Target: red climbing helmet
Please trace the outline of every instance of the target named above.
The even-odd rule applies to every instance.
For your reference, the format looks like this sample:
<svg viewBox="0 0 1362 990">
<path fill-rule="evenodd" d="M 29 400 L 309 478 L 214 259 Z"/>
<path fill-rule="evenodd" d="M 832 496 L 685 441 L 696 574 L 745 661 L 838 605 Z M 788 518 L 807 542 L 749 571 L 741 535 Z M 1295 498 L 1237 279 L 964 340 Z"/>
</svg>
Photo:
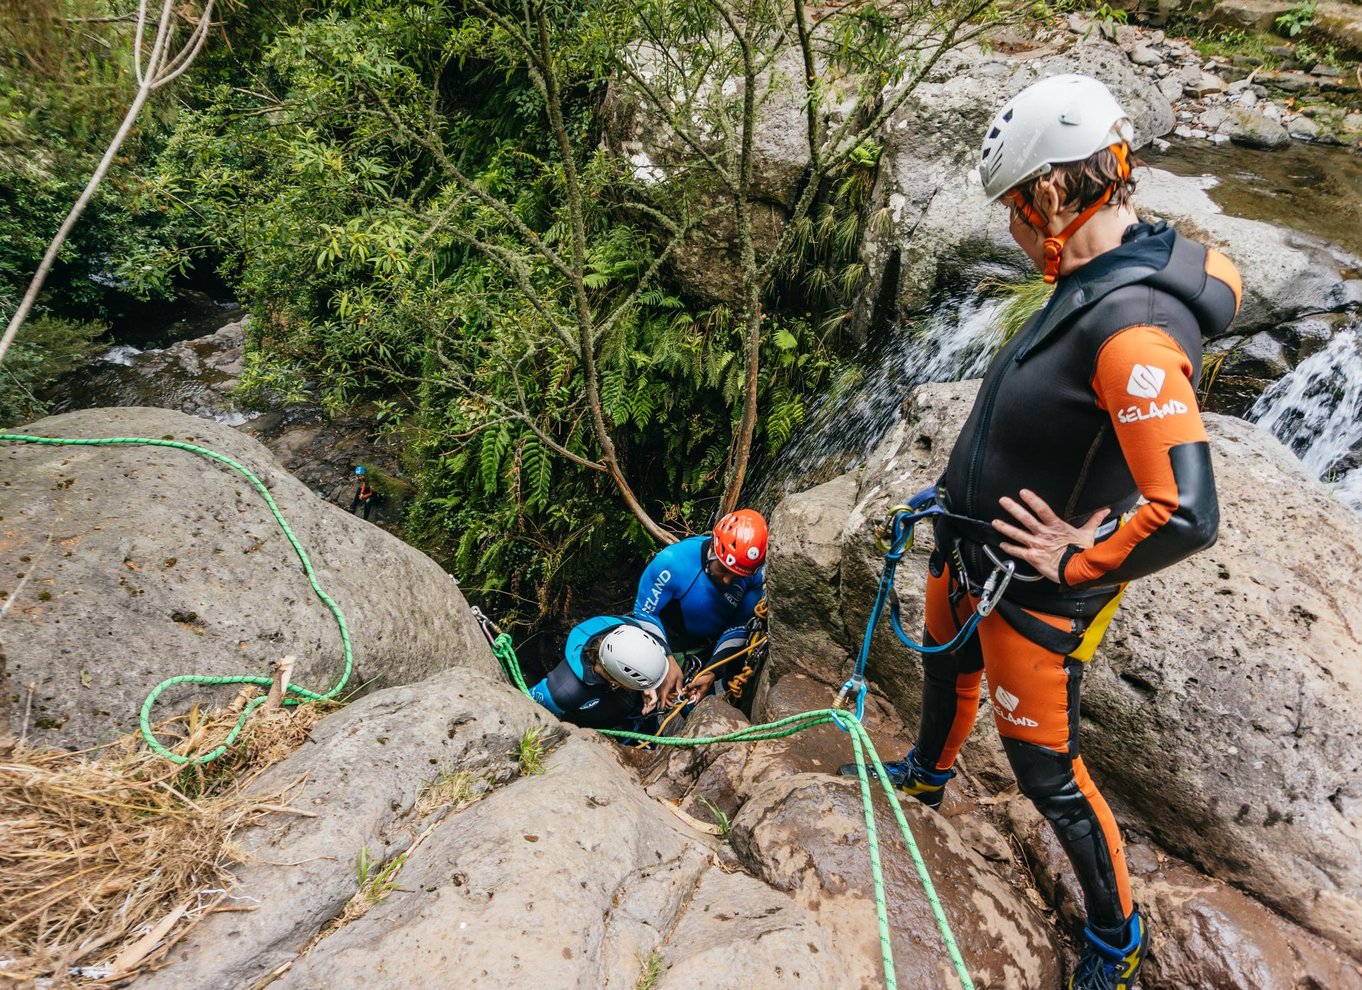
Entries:
<svg viewBox="0 0 1362 990">
<path fill-rule="evenodd" d="M 763 565 L 767 550 L 768 528 L 763 516 L 754 510 L 740 509 L 721 518 L 713 531 L 713 552 L 723 566 L 735 573 L 745 576 L 754 575 Z"/>
</svg>

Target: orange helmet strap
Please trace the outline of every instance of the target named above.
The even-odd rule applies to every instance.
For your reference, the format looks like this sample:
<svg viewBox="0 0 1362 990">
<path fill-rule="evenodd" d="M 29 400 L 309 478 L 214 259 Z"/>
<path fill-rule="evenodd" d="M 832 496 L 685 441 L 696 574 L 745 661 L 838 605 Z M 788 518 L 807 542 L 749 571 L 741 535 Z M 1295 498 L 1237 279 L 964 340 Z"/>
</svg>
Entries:
<svg viewBox="0 0 1362 990">
<path fill-rule="evenodd" d="M 1063 249 L 1069 238 L 1099 211 L 1106 206 L 1118 188 L 1119 183 L 1113 183 L 1106 189 L 1101 197 L 1082 212 L 1058 234 L 1045 238 L 1043 245 L 1045 265 L 1042 281 L 1052 285 L 1058 278 Z M 1111 145 L 1110 149 L 1117 158 L 1121 183 L 1128 180 L 1131 173 L 1128 144 L 1123 143 Z"/>
</svg>

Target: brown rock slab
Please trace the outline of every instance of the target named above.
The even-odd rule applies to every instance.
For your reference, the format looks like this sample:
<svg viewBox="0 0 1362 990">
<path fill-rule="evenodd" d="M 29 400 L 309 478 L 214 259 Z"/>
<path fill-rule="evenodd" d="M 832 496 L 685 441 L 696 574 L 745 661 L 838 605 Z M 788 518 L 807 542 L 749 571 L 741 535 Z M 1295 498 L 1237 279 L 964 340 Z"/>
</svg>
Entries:
<svg viewBox="0 0 1362 990">
<path fill-rule="evenodd" d="M 759 784 L 735 820 L 730 841 L 747 869 L 809 908 L 840 945 L 857 947 L 844 987 L 881 986 L 871 960 L 877 959 L 878 934 L 866 840 L 866 828 L 857 782 L 823 775 L 797 774 Z M 1059 984 L 1061 951 L 1040 911 L 963 842 L 948 820 L 913 801 L 903 807 L 972 978 L 979 988 L 1052 988 Z M 895 969 L 901 986 L 950 988 L 960 986 L 906 848 L 882 798 L 876 801 Z"/>
</svg>

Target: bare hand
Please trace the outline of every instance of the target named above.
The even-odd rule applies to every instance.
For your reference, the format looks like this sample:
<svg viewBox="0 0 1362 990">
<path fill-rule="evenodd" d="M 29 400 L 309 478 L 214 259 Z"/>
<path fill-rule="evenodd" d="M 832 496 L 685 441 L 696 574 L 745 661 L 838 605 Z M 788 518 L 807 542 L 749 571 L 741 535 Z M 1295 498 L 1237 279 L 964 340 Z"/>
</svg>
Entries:
<svg viewBox="0 0 1362 990">
<path fill-rule="evenodd" d="M 643 704 L 641 714 L 646 716 L 656 710 L 658 703 L 658 691 L 655 689 L 647 689 L 642 692 Z"/>
<path fill-rule="evenodd" d="M 658 689 L 658 701 L 661 708 L 668 708 L 680 692 L 683 678 L 683 673 L 674 656 L 668 655 L 668 670 L 661 685 Z"/>
<path fill-rule="evenodd" d="M 708 693 L 715 680 L 716 676 L 713 672 L 698 674 L 686 688 L 686 694 L 690 703 L 697 702 Z"/>
<path fill-rule="evenodd" d="M 1022 489 L 1020 493 L 1021 503 L 1005 496 L 999 499 L 999 504 L 1017 521 L 1017 525 L 1001 520 L 993 520 L 992 527 L 1011 541 L 1001 543 L 1002 549 L 1010 555 L 1031 565 L 1038 573 L 1052 581 L 1059 582 L 1058 567 L 1065 551 L 1072 544 L 1086 549 L 1094 544 L 1097 530 L 1109 513 L 1107 508 L 1094 513 L 1081 528 L 1073 526 L 1057 516 L 1044 500 L 1030 490 Z"/>
</svg>

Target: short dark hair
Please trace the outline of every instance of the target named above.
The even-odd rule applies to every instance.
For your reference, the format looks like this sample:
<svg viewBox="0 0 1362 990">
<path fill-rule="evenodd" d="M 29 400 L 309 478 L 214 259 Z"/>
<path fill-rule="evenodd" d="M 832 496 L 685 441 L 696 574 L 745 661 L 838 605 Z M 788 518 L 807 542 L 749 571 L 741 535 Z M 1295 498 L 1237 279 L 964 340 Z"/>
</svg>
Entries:
<svg viewBox="0 0 1362 990">
<path fill-rule="evenodd" d="M 1080 161 L 1054 164 L 1049 172 L 1022 183 L 1016 189 L 1030 207 L 1036 208 L 1035 191 L 1037 182 L 1048 175 L 1058 179 L 1062 196 L 1061 209 L 1080 213 L 1099 200 L 1109 187 L 1115 186 L 1108 204 L 1120 207 L 1130 206 L 1136 186 L 1134 169 L 1145 164 L 1128 149 L 1126 157 L 1131 172 L 1123 177 L 1122 159 L 1109 146 Z M 1023 218 L 1030 226 L 1029 219 Z"/>
</svg>

